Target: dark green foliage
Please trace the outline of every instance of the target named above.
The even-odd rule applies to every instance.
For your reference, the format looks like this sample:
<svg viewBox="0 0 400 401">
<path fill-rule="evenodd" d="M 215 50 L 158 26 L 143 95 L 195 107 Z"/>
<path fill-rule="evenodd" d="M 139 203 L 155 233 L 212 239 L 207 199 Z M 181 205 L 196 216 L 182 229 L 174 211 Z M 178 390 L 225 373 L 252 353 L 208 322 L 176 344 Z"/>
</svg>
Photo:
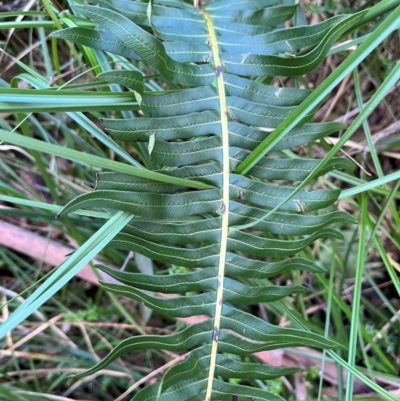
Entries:
<svg viewBox="0 0 400 401">
<path fill-rule="evenodd" d="M 331 46 L 360 16 L 339 16 L 314 26 L 283 29 L 281 24 L 292 17 L 297 8 L 271 0 L 219 0 L 207 2 L 203 10 L 177 0 L 158 1 L 154 4 L 123 0 L 100 0 L 99 6 L 79 6 L 74 10 L 99 23 L 98 29 L 72 28 L 56 32 L 55 36 L 135 60 L 142 60 L 160 80 L 164 80 L 171 90 L 153 93 L 146 90 L 146 77 L 134 71 L 115 71 L 101 74 L 99 78 L 134 90 L 143 115 L 133 119 L 107 119 L 102 122 L 114 139 L 148 144 L 150 159 L 158 172 L 172 177 L 187 178 L 212 185 L 213 189 L 199 190 L 111 172 L 100 174 L 96 192 L 79 196 L 65 207 L 64 214 L 84 207 L 131 212 L 136 218 L 110 244 L 115 247 L 140 253 L 158 261 L 193 269 L 189 273 L 170 276 L 154 276 L 113 271 L 106 267 L 99 267 L 123 284 L 102 283 L 106 289 L 140 302 L 166 316 L 183 317 L 206 314 L 210 319 L 169 336 L 138 336 L 121 342 L 106 358 L 86 374 L 96 371 L 130 351 L 162 349 L 173 351 L 193 350 L 186 360 L 168 371 L 161 382 L 143 389 L 134 397 L 135 401 L 189 401 L 231 400 L 238 395 L 261 400 L 282 400 L 272 393 L 242 385 L 232 385 L 228 379 L 271 379 L 294 371 L 261 365 L 239 363 L 226 354 L 249 355 L 258 351 L 305 345 L 323 348 L 339 347 L 337 343 L 316 334 L 297 329 L 276 327 L 240 309 L 242 305 L 275 301 L 294 293 L 304 293 L 304 287 L 260 287 L 255 284 L 242 284 L 241 279 L 264 278 L 292 270 L 320 271 L 319 267 L 306 260 L 291 257 L 322 237 L 341 238 L 341 234 L 328 226 L 339 221 L 352 222 L 351 216 L 339 211 L 316 215 L 309 213 L 335 204 L 340 192 L 328 190 L 301 191 L 291 200 L 292 183 L 301 181 L 318 166 L 316 160 L 290 159 L 281 151 L 303 145 L 342 129 L 343 125 L 335 123 L 313 123 L 310 114 L 244 176 L 235 173 L 235 169 L 268 134 L 281 123 L 310 94 L 307 90 L 266 86 L 258 76 L 298 76 L 309 72 L 321 62 Z M 335 168 L 350 169 L 351 163 L 336 157 L 320 172 L 320 176 Z M 181 294 L 175 298 L 162 299 L 148 292 Z M 284 201 L 279 211 L 271 211 Z"/>
</svg>

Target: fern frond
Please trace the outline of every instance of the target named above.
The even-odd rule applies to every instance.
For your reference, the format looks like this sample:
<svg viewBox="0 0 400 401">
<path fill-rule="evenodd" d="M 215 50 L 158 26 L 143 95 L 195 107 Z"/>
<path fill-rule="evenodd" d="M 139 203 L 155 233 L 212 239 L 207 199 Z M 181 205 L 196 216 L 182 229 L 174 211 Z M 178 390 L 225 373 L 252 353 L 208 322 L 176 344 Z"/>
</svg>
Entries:
<svg viewBox="0 0 400 401">
<path fill-rule="evenodd" d="M 52 35 L 145 63 L 152 77 L 159 77 L 170 89 L 163 92 L 146 91 L 146 76 L 130 71 L 116 71 L 100 74 L 100 79 L 128 87 L 136 92 L 142 115 L 132 119 L 104 119 L 104 127 L 117 140 L 150 144 L 149 156 L 157 172 L 169 177 L 192 179 L 211 185 L 210 189 L 196 190 L 180 185 L 173 185 L 113 172 L 100 173 L 96 191 L 78 197 L 65 206 L 64 213 L 83 208 L 104 208 L 134 214 L 133 221 L 112 241 L 111 246 L 140 253 L 155 260 L 192 269 L 189 273 L 165 277 L 115 271 L 103 266 L 99 267 L 122 284 L 102 283 L 105 289 L 142 303 L 161 314 L 172 317 L 208 315 L 210 319 L 169 336 L 138 336 L 123 341 L 103 360 L 85 374 L 97 371 L 124 354 L 138 350 L 192 351 L 186 360 L 168 371 L 161 382 L 147 387 L 136 394 L 134 401 L 189 401 L 232 400 L 234 395 L 262 400 L 282 400 L 270 392 L 230 383 L 230 379 L 268 379 L 295 371 L 254 364 L 242 364 L 228 355 L 249 355 L 259 351 L 306 345 L 321 348 L 341 347 L 337 342 L 299 329 L 273 326 L 243 310 L 240 306 L 263 302 L 273 302 L 289 295 L 308 291 L 301 286 L 283 287 L 273 286 L 261 287 L 247 279 L 264 278 L 292 270 L 302 270 L 317 273 L 322 269 L 307 260 L 293 256 L 320 238 L 343 238 L 330 224 L 354 221 L 347 213 L 333 211 L 316 215 L 309 213 L 334 205 L 340 191 L 323 189 L 303 190 L 291 199 L 294 184 L 303 180 L 316 168 L 318 160 L 288 159 L 282 151 L 311 142 L 344 128 L 340 123 L 312 123 L 312 112 L 244 176 L 234 170 L 309 94 L 308 90 L 264 85 L 262 76 L 301 76 L 317 66 L 326 55 L 331 45 L 362 15 L 339 16 L 316 25 L 282 29 L 281 24 L 292 17 L 296 10 L 296 6 L 281 6 L 276 0 L 210 0 L 200 9 L 178 0 L 161 0 L 148 5 L 141 2 L 122 0 L 96 0 L 100 6 L 76 6 L 76 11 L 98 23 L 98 29 L 70 28 Z M 335 157 L 319 173 L 324 175 L 335 168 L 351 169 L 349 161 Z M 153 293 L 177 294 L 177 298 L 164 298 Z M 268 213 L 283 202 L 279 211 Z M 243 230 L 242 226 L 252 226 L 251 230 Z"/>
</svg>

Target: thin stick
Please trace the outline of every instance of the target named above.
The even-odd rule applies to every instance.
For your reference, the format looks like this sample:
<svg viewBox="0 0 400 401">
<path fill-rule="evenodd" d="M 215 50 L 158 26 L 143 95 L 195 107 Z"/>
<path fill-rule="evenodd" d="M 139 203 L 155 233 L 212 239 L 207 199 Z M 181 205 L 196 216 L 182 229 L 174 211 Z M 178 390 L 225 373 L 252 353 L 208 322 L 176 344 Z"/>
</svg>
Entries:
<svg viewBox="0 0 400 401">
<path fill-rule="evenodd" d="M 135 383 L 125 392 L 113 401 L 121 401 L 133 391 L 140 386 L 140 385 L 145 383 L 155 376 L 171 367 L 180 362 L 184 360 L 189 353 L 180 356 L 176 358 L 157 369 L 153 371 Z"/>
</svg>

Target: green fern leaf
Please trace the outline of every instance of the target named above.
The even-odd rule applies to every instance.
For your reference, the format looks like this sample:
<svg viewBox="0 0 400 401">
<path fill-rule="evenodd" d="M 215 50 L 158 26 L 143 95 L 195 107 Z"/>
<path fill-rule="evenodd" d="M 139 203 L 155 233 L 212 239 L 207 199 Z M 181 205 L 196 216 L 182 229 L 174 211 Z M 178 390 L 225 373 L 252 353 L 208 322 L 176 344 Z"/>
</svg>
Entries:
<svg viewBox="0 0 400 401">
<path fill-rule="evenodd" d="M 176 352 L 192 350 L 186 360 L 170 369 L 159 383 L 147 387 L 135 394 L 134 401 L 191 401 L 232 400 L 235 395 L 260 400 L 283 400 L 272 393 L 244 385 L 247 379 L 269 379 L 297 371 L 238 361 L 230 355 L 249 355 L 261 351 L 304 345 L 327 349 L 341 346 L 337 342 L 300 329 L 274 326 L 242 310 L 240 306 L 263 302 L 273 302 L 292 294 L 308 291 L 300 286 L 257 286 L 251 279 L 261 279 L 292 270 L 302 270 L 317 273 L 322 269 L 307 260 L 293 256 L 320 238 L 342 238 L 341 234 L 329 226 L 336 222 L 354 222 L 349 214 L 333 211 L 316 215 L 309 213 L 332 206 L 338 198 L 339 191 L 320 189 L 300 191 L 292 200 L 293 183 L 302 181 L 316 168 L 318 160 L 288 159 L 282 151 L 320 139 L 343 128 L 341 123 L 312 123 L 312 112 L 244 176 L 235 173 L 235 168 L 310 94 L 308 90 L 270 86 L 253 77 L 296 76 L 309 72 L 323 60 L 332 44 L 363 15 L 338 16 L 317 25 L 282 29 L 281 25 L 296 13 L 296 6 L 281 6 L 276 0 L 209 0 L 201 10 L 179 0 L 159 0 L 156 4 L 122 0 L 99 0 L 100 6 L 77 6 L 74 10 L 98 23 L 98 29 L 70 28 L 52 35 L 147 64 L 152 76 L 164 81 L 170 89 L 162 92 L 146 91 L 147 77 L 132 71 L 112 71 L 98 76 L 104 81 L 128 87 L 136 92 L 142 114 L 133 119 L 104 119 L 104 127 L 117 140 L 150 144 L 149 156 L 157 172 L 171 178 L 185 178 L 211 185 L 211 189 L 199 190 L 115 172 L 99 173 L 96 191 L 78 197 L 65 206 L 63 214 L 82 208 L 100 208 L 131 213 L 134 217 L 126 229 L 115 237 L 110 246 L 137 252 L 157 261 L 185 267 L 189 272 L 170 276 L 122 272 L 98 266 L 121 284 L 102 283 L 105 289 L 139 302 L 161 314 L 172 317 L 209 316 L 208 320 L 167 336 L 136 336 L 123 341 L 104 359 L 84 374 L 94 373 L 116 359 L 132 351 L 163 349 Z M 351 162 L 335 157 L 319 172 L 320 176 L 334 169 L 351 169 Z M 165 298 L 155 293 L 176 294 L 175 298 Z M 242 384 L 232 384 L 229 379 L 240 379 Z M 281 209 L 271 211 L 282 203 Z"/>
</svg>

